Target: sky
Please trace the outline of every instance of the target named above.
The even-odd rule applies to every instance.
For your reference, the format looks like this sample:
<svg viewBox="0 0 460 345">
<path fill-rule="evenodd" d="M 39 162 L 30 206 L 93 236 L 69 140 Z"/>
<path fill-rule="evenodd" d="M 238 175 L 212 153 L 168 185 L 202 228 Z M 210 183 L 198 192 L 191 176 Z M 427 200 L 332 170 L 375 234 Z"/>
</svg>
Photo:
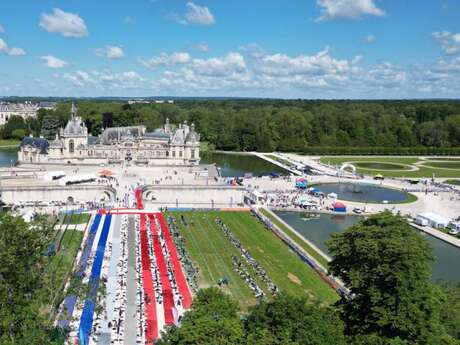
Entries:
<svg viewBox="0 0 460 345">
<path fill-rule="evenodd" d="M 308 99 L 460 98 L 460 0 L 153 0 L 2 0 L 0 6 L 0 96 L 129 97 L 166 96 L 302 98 Z"/>
</svg>

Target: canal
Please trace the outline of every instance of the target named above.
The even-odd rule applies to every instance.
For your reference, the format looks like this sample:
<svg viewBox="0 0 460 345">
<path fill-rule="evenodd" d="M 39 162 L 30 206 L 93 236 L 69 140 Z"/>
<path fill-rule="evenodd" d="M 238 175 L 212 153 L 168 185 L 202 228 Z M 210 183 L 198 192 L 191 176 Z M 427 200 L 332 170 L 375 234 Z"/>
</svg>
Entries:
<svg viewBox="0 0 460 345">
<path fill-rule="evenodd" d="M 221 177 L 242 177 L 246 173 L 251 173 L 255 176 L 269 175 L 272 172 L 280 174 L 290 174 L 286 170 L 260 158 L 252 155 L 223 153 L 219 152 L 207 152 L 202 155 L 200 163 L 203 164 L 216 164 L 220 170 Z"/>
<path fill-rule="evenodd" d="M 0 167 L 7 167 L 11 166 L 15 164 L 17 160 L 17 151 L 18 149 L 14 147 L 12 148 L 7 148 L 3 147 L 5 148 L 0 148 Z"/>
<path fill-rule="evenodd" d="M 328 254 L 327 246 L 325 244 L 332 234 L 344 231 L 345 229 L 359 221 L 360 216 L 353 216 L 322 214 L 315 214 L 310 218 L 307 213 L 277 211 L 276 214 L 300 233 L 304 237 Z M 436 259 L 433 265 L 433 280 L 438 280 L 440 279 L 456 283 L 460 282 L 460 271 L 457 266 L 460 262 L 460 249 L 424 233 L 420 233 L 429 243 L 432 248 Z"/>
</svg>

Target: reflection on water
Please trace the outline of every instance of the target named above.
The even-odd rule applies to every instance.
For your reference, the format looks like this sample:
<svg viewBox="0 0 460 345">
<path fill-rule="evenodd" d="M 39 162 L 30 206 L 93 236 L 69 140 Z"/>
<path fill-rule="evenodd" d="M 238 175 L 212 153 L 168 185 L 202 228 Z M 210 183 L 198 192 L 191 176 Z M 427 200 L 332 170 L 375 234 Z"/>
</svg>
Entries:
<svg viewBox="0 0 460 345">
<path fill-rule="evenodd" d="M 15 164 L 17 160 L 17 148 L 0 148 L 0 167 L 8 167 Z"/>
<path fill-rule="evenodd" d="M 336 215 L 322 214 L 318 217 L 309 218 L 306 214 L 295 212 L 277 211 L 276 214 L 300 233 L 304 237 L 309 240 L 326 253 L 329 253 L 325 244 L 332 234 L 340 232 L 353 225 L 362 218 L 355 216 Z M 422 233 L 422 235 L 429 243 L 432 248 L 436 259 L 433 265 L 433 279 L 436 280 L 440 279 L 453 282 L 460 282 L 460 271 L 458 268 L 460 261 L 460 249 L 455 247 L 429 235 Z"/>
<path fill-rule="evenodd" d="M 401 202 L 407 200 L 407 193 L 394 189 L 382 187 L 378 185 L 359 183 L 350 183 L 333 183 L 319 184 L 314 187 L 318 188 L 321 191 L 327 194 L 332 193 L 332 192 L 337 194 L 339 199 L 360 202 L 371 202 L 380 203 L 385 200 L 392 202 Z"/>
<path fill-rule="evenodd" d="M 264 160 L 252 155 L 229 154 L 212 152 L 203 153 L 200 163 L 203 164 L 217 164 L 217 166 L 221 168 L 221 176 L 226 177 L 241 177 L 250 172 L 255 176 L 267 175 L 273 172 L 284 174 L 284 173 L 288 173 L 283 169 Z"/>
</svg>

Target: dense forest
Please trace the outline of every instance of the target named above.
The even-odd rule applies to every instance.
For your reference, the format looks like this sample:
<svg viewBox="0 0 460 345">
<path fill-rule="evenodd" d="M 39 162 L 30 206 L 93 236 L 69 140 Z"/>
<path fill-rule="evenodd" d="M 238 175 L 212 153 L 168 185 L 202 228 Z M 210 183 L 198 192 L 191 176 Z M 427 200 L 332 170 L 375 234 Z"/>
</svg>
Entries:
<svg viewBox="0 0 460 345">
<path fill-rule="evenodd" d="M 202 136 L 202 141 L 206 142 L 213 148 L 221 150 L 254 151 L 271 151 L 326 152 L 339 148 L 353 150 L 361 149 L 370 153 L 377 147 L 383 153 L 395 151 L 429 153 L 434 151 L 441 153 L 460 153 L 460 101 L 360 101 L 288 100 L 249 100 L 179 100 L 172 104 L 130 104 L 113 101 L 78 101 L 79 115 L 83 117 L 92 135 L 99 135 L 103 128 L 111 126 L 123 126 L 143 124 L 150 130 L 162 125 L 167 117 L 174 123 L 185 120 L 195 123 Z M 20 118 L 12 118 L 1 130 L 0 135 L 4 138 L 19 138 L 30 133 L 53 138 L 58 128 L 65 125 L 69 115 L 70 102 L 59 104 L 55 111 L 40 110 L 38 118 L 24 121 Z"/>
</svg>

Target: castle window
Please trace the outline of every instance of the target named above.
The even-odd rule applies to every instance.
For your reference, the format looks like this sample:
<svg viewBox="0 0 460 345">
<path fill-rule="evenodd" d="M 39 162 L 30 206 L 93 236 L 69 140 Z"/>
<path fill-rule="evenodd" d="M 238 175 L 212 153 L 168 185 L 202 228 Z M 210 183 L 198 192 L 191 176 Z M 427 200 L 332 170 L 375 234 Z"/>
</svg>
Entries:
<svg viewBox="0 0 460 345">
<path fill-rule="evenodd" d="M 175 156 L 175 151 L 172 151 L 172 157 L 175 158 L 176 154 Z"/>
<path fill-rule="evenodd" d="M 179 151 L 179 157 L 182 157 L 183 156 L 183 152 L 181 151 Z"/>
<path fill-rule="evenodd" d="M 195 157 L 195 151 L 193 148 L 191 151 L 191 158 L 194 159 Z"/>
<path fill-rule="evenodd" d="M 69 153 L 74 153 L 74 142 L 75 141 L 71 140 L 69 142 Z"/>
</svg>

